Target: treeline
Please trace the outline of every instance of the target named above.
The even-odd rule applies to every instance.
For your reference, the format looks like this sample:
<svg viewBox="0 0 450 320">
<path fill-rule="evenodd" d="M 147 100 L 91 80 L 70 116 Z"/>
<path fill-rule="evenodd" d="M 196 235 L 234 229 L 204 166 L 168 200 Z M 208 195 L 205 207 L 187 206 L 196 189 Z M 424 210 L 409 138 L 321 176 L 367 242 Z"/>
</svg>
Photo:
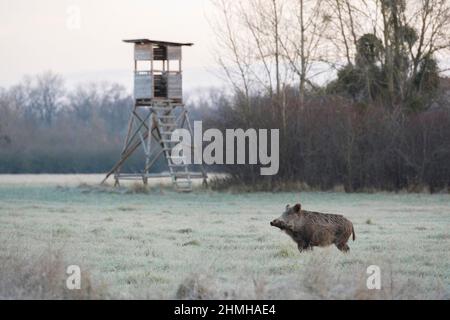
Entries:
<svg viewBox="0 0 450 320">
<path fill-rule="evenodd" d="M 335 95 L 307 96 L 307 101 L 301 110 L 298 106 L 298 92 L 293 88 L 287 95 L 286 103 L 288 120 L 286 128 L 280 132 L 280 169 L 278 175 L 271 177 L 260 176 L 259 166 L 218 166 L 216 170 L 229 173 L 230 177 L 215 184 L 218 189 L 240 186 L 245 190 L 288 190 L 293 188 L 323 190 L 331 190 L 343 187 L 347 192 L 377 190 L 395 191 L 399 190 L 420 191 L 428 189 L 432 192 L 447 190 L 450 185 L 450 101 L 445 107 L 418 113 L 399 113 L 372 106 L 362 108 L 359 104 Z M 251 97 L 252 102 L 247 110 L 250 120 L 245 120 L 237 109 L 245 102 L 237 97 L 224 97 L 214 101 L 215 110 L 205 115 L 205 127 L 219 128 L 223 130 L 230 128 L 281 128 L 281 121 L 269 116 L 272 102 L 270 97 Z"/>
<path fill-rule="evenodd" d="M 205 99 L 217 110 L 206 117 L 211 127 L 230 128 L 280 128 L 280 173 L 273 177 L 261 177 L 255 167 L 225 166 L 232 177 L 217 184 L 218 188 L 238 184 L 250 189 L 273 190 L 285 187 L 290 188 L 295 184 L 326 190 L 342 186 L 348 191 L 372 189 L 394 190 L 407 189 L 418 190 L 428 187 L 432 192 L 450 187 L 450 80 L 442 76 L 437 57 L 448 56 L 450 45 L 447 31 L 450 27 L 450 5 L 448 0 L 407 1 L 309 0 L 240 0 L 234 1 L 214 0 L 217 10 L 215 29 L 217 37 L 217 63 L 221 65 L 232 90 L 230 95 Z"/>
<path fill-rule="evenodd" d="M 71 90 L 67 90 L 61 77 L 50 71 L 40 75 L 27 77 L 20 83 L 7 89 L 0 89 L 0 173 L 96 173 L 108 171 L 118 159 L 120 153 L 133 100 L 129 93 L 120 85 L 108 83 L 83 85 Z M 142 158 L 137 155 L 126 164 L 125 170 L 135 171 L 142 167 Z"/>
<path fill-rule="evenodd" d="M 204 129 L 215 128 L 223 130 L 231 128 L 281 129 L 280 144 L 280 169 L 278 175 L 271 177 L 261 177 L 258 166 L 224 166 L 208 167 L 209 171 L 228 172 L 231 178 L 214 185 L 220 187 L 240 185 L 248 189 L 275 190 L 282 188 L 305 187 L 327 190 L 342 186 L 349 192 L 369 189 L 384 190 L 398 190 L 402 189 L 419 190 L 426 186 L 432 191 L 440 191 L 450 185 L 450 79 L 441 79 L 434 101 L 426 111 L 407 112 L 389 109 L 381 105 L 363 104 L 350 98 L 344 93 L 327 92 L 327 87 L 320 93 L 308 92 L 301 108 L 298 88 L 285 88 L 285 104 L 288 120 L 284 128 L 282 116 L 272 114 L 274 101 L 270 95 L 257 94 L 247 97 L 238 93 L 228 94 L 223 91 L 211 91 L 188 105 L 193 120 L 204 120 Z M 71 91 L 65 90 L 61 78 L 51 72 L 24 80 L 21 84 L 0 91 L 0 173 L 96 173 L 108 171 L 117 160 L 120 153 L 133 100 L 123 87 L 116 84 L 92 84 L 79 87 Z M 124 171 L 135 172 L 142 170 L 143 155 L 138 153 L 124 166 Z M 159 170 L 165 170 L 164 163 L 160 163 Z"/>
</svg>

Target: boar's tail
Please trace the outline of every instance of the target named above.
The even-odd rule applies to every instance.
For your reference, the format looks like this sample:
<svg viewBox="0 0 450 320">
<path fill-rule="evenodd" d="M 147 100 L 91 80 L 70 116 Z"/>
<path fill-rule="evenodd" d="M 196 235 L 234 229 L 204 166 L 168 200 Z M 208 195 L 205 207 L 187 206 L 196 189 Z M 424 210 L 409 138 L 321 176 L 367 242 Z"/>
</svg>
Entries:
<svg viewBox="0 0 450 320">
<path fill-rule="evenodd" d="M 352 236 L 354 242 L 356 238 L 354 228 L 352 224 Z"/>
</svg>

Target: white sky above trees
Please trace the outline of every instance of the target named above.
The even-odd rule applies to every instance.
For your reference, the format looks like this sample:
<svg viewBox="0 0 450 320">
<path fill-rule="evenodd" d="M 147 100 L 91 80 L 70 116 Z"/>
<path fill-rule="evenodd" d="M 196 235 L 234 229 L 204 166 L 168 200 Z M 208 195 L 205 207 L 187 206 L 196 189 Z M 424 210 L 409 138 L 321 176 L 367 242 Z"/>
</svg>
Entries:
<svg viewBox="0 0 450 320">
<path fill-rule="evenodd" d="M 201 86 L 220 85 L 220 80 L 211 73 L 216 67 L 212 54 L 213 36 L 207 17 L 210 4 L 207 0 L 53 0 L 0 0 L 0 86 L 6 87 L 18 82 L 25 75 L 40 73 L 47 70 L 51 70 L 64 76 L 68 85 L 92 81 L 105 81 L 118 82 L 131 89 L 132 83 L 132 45 L 120 42 L 124 38 L 149 38 L 160 40 L 187 42 L 194 42 L 195 46 L 184 49 L 185 88 L 190 89 Z M 80 28 L 70 29 L 71 8 L 80 8 Z"/>
<path fill-rule="evenodd" d="M 213 7 L 209 0 L 18 0 L 0 0 L 0 86 L 6 87 L 16 83 L 25 75 L 31 75 L 50 70 L 64 76 L 69 87 L 78 83 L 109 81 L 121 83 L 130 90 L 133 84 L 132 77 L 133 62 L 132 57 L 132 45 L 120 41 L 128 38 L 150 38 L 169 41 L 194 42 L 195 46 L 184 49 L 184 86 L 187 92 L 199 87 L 220 86 L 224 83 L 216 75 L 220 70 L 213 55 L 215 36 L 208 19 L 213 19 Z M 78 8 L 80 12 L 80 28 L 69 29 L 71 8 Z M 450 63 L 446 58 L 441 64 L 448 69 Z"/>
</svg>

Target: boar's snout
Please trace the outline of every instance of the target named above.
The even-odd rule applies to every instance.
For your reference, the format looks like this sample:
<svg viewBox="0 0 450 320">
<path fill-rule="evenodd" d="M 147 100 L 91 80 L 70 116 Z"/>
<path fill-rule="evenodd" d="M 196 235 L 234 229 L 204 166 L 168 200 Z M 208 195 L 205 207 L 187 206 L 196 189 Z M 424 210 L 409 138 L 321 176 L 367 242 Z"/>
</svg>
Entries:
<svg viewBox="0 0 450 320">
<path fill-rule="evenodd" d="M 282 229 L 284 228 L 282 221 L 278 219 L 276 219 L 271 222 L 270 223 L 271 226 L 276 227 Z"/>
</svg>

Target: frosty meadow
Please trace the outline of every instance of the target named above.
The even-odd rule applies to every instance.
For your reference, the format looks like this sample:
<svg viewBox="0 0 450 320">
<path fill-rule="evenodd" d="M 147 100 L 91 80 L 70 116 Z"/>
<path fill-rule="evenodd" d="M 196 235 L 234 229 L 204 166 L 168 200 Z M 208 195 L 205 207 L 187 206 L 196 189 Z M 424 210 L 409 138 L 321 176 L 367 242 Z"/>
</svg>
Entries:
<svg viewBox="0 0 450 320">
<path fill-rule="evenodd" d="M 448 194 L 367 193 L 315 192 L 246 193 L 202 192 L 195 187 L 192 193 L 176 193 L 170 187 L 170 178 L 165 179 L 166 188 L 160 186 L 164 181 L 151 180 L 153 190 L 143 194 L 133 182 L 124 183 L 121 188 L 94 186 L 104 175 L 0 175 L 0 296 L 12 298 L 69 298 L 84 293 L 93 298 L 136 299 L 368 299 L 448 299 L 450 295 L 450 263 L 447 251 L 449 243 L 450 203 Z M 280 203 L 291 203 L 297 199 L 307 208 L 320 212 L 343 213 L 354 225 L 359 240 L 351 243 L 351 254 L 343 254 L 335 247 L 318 248 L 299 254 L 296 244 L 281 231 L 277 231 L 267 223 L 280 213 Z M 77 264 L 81 270 L 81 290 L 67 290 L 67 268 Z M 374 265 L 378 266 L 381 273 L 367 268 Z M 370 276 L 380 274 L 379 282 Z M 43 277 L 50 271 L 53 278 Z"/>
</svg>

